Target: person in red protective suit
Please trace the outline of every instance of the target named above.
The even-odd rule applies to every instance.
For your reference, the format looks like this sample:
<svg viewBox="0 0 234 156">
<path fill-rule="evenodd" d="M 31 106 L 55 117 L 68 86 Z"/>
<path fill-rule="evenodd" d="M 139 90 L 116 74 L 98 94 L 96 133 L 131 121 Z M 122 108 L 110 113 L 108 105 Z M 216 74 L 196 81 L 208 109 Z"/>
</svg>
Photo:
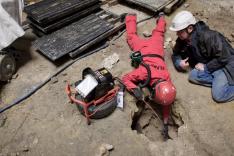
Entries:
<svg viewBox="0 0 234 156">
<path fill-rule="evenodd" d="M 147 80 L 149 75 L 145 66 L 146 64 L 149 68 L 150 72 L 150 78 L 148 84 L 151 88 L 153 90 L 151 95 L 153 100 L 157 103 L 162 105 L 163 113 L 164 130 L 168 132 L 168 119 L 170 111 L 170 107 L 173 103 L 175 99 L 176 94 L 176 90 L 174 86 L 171 81 L 170 76 L 165 63 L 164 58 L 164 50 L 163 46 L 164 42 L 164 35 L 166 26 L 166 22 L 164 18 L 164 14 L 160 13 L 159 19 L 157 21 L 157 26 L 153 29 L 151 38 L 144 39 L 140 38 L 137 34 L 136 20 L 137 16 L 134 14 L 128 14 L 125 19 L 127 35 L 127 41 L 129 45 L 133 52 L 140 52 L 142 56 L 142 62 L 137 68 L 123 76 L 122 80 L 128 90 L 133 93 L 138 100 L 143 100 L 143 94 L 138 86 L 139 83 Z"/>
</svg>

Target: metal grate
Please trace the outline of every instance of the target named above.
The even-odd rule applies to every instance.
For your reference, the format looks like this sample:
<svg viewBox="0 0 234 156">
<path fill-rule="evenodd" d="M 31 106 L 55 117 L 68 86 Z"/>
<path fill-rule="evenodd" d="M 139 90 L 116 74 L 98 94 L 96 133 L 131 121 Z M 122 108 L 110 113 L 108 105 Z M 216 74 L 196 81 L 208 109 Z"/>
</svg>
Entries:
<svg viewBox="0 0 234 156">
<path fill-rule="evenodd" d="M 92 14 L 78 21 L 51 34 L 38 39 L 37 43 L 39 43 L 38 50 L 40 51 L 50 59 L 54 61 L 55 60 L 61 57 L 66 54 L 75 50 L 80 47 L 96 38 L 114 27 L 114 25 L 104 20 L 103 20 L 96 15 Z"/>
</svg>

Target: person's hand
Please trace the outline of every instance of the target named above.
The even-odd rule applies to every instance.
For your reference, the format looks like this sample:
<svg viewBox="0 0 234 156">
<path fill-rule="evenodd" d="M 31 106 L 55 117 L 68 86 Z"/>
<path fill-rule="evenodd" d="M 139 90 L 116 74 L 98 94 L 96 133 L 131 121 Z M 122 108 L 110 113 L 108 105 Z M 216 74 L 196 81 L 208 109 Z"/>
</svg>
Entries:
<svg viewBox="0 0 234 156">
<path fill-rule="evenodd" d="M 204 71 L 205 65 L 202 63 L 198 63 L 195 65 L 195 69 L 202 71 Z"/>
<path fill-rule="evenodd" d="M 189 60 L 188 56 L 186 59 L 180 61 L 180 67 L 185 70 L 187 70 L 189 67 L 188 58 Z"/>
<path fill-rule="evenodd" d="M 133 90 L 132 88 L 132 92 L 138 101 L 143 101 L 143 95 L 142 91 L 138 88 L 134 88 Z"/>
</svg>

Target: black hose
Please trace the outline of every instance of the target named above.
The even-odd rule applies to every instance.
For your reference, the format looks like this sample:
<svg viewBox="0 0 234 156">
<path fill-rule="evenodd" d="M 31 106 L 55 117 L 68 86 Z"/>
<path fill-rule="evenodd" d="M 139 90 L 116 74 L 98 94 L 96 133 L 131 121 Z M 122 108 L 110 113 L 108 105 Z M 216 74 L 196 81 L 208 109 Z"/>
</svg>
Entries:
<svg viewBox="0 0 234 156">
<path fill-rule="evenodd" d="M 151 76 L 151 71 L 149 65 L 148 65 L 143 62 L 141 62 L 141 65 L 145 67 L 147 71 L 147 77 L 146 81 L 142 84 L 140 82 L 139 87 L 142 88 L 143 88 L 147 86 L 150 82 Z"/>
<path fill-rule="evenodd" d="M 146 87 L 149 83 L 151 78 L 151 73 L 149 65 L 145 64 L 146 63 L 141 63 L 141 65 L 142 65 L 146 68 L 148 76 L 147 79 L 144 84 L 139 84 L 139 87 L 142 88 Z M 137 24 L 138 24 L 145 21 L 150 20 L 150 19 L 155 17 L 155 15 L 148 17 L 137 22 Z M 122 36 L 125 31 L 126 33 L 126 29 L 124 29 L 120 34 L 113 39 L 113 41 L 117 40 L 118 38 Z M 119 79 L 118 80 L 120 83 Z M 123 84 L 122 82 L 121 84 Z"/>
<path fill-rule="evenodd" d="M 118 81 L 120 84 L 125 86 L 125 85 L 119 77 L 114 77 L 114 79 Z"/>
<path fill-rule="evenodd" d="M 155 116 L 157 117 L 159 121 L 163 124 L 163 121 L 162 120 L 157 113 L 149 103 L 148 104 L 145 100 L 141 101 L 150 108 Z M 122 85 L 126 88 L 126 86 L 122 81 L 120 78 L 116 77 L 113 78 L 116 80 Z M 136 98 L 128 89 L 127 91 Z"/>
<path fill-rule="evenodd" d="M 68 67 L 77 61 L 85 57 L 98 51 L 107 47 L 108 45 L 106 42 L 105 44 L 98 48 L 83 55 L 77 58 L 66 65 L 59 70 L 50 77 L 45 80 L 45 81 L 41 83 L 37 86 L 30 90 L 29 92 L 22 96 L 16 99 L 10 104 L 9 104 L 3 108 L 0 108 L 0 113 L 1 113 L 18 104 L 29 97 L 42 87 L 47 83 L 54 77 L 56 76 L 63 71 Z M 145 21 L 155 17 L 155 15 L 148 17 L 137 22 L 137 24 L 138 24 Z M 120 36 L 121 37 L 126 30 L 126 29 L 122 31 L 118 36 L 113 39 L 113 41 L 117 40 Z"/>
<path fill-rule="evenodd" d="M 74 60 L 73 60 L 60 69 L 58 71 L 48 78 L 46 80 L 35 87 L 32 88 L 29 92 L 22 96 L 17 98 L 18 99 L 16 99 L 10 104 L 9 104 L 3 108 L 0 108 L 0 113 L 1 113 L 18 104 L 29 97 L 42 87 L 47 83 L 54 77 L 56 76 L 70 66 L 77 61 L 100 50 L 106 48 L 108 45 L 108 43 L 105 43 L 96 49 L 86 53 L 83 55 L 79 57 Z"/>
</svg>

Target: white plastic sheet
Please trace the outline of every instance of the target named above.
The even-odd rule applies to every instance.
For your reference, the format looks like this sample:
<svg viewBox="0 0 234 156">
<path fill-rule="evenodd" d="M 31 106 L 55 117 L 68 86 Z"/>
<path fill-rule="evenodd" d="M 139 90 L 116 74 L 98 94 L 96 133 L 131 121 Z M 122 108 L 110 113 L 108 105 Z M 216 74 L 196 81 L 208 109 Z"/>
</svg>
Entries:
<svg viewBox="0 0 234 156">
<path fill-rule="evenodd" d="M 20 27 L 21 26 L 17 23 L 21 21 L 20 20 L 16 21 L 6 10 L 8 9 L 3 8 L 3 4 L 6 8 L 8 4 L 11 2 L 15 2 L 16 1 L 21 2 L 17 0 L 0 0 L 0 37 L 0 50 L 7 47 L 18 38 L 24 35 L 24 30 Z M 14 8 L 15 6 L 15 10 L 19 10 L 20 4 L 20 2 L 18 6 L 13 4 L 18 4 L 16 3 L 10 3 L 13 5 L 8 5 L 9 6 L 12 8 Z M 20 15 L 18 15 L 18 20 L 20 17 Z M 20 11 L 18 11 L 18 14 L 20 14 Z"/>
</svg>

